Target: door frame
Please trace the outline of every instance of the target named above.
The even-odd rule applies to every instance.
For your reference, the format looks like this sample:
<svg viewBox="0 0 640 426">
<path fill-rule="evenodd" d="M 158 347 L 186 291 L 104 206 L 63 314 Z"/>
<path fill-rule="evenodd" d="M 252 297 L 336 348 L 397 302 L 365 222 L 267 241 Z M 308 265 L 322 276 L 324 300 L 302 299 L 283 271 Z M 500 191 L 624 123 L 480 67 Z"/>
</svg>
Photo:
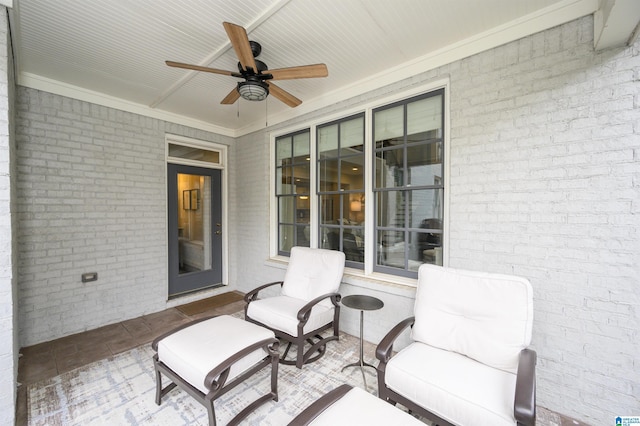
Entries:
<svg viewBox="0 0 640 426">
<path fill-rule="evenodd" d="M 221 170 L 221 185 L 222 221 L 222 285 L 229 285 L 229 259 L 228 254 L 229 250 L 228 213 L 228 149 L 227 145 L 210 142 L 167 133 L 165 136 L 165 165 L 164 169 L 165 183 L 164 187 L 166 204 L 165 209 L 166 218 L 165 241 L 166 282 L 165 286 L 168 298 L 169 284 L 169 258 L 168 254 L 169 240 L 168 189 L 168 163 L 175 164 L 217 169 Z M 219 152 L 219 161 L 215 163 L 169 156 L 169 144 L 174 144 L 212 151 Z M 194 293 L 188 293 L 184 296 L 187 296 Z M 171 298 L 181 297 L 179 295 Z"/>
</svg>

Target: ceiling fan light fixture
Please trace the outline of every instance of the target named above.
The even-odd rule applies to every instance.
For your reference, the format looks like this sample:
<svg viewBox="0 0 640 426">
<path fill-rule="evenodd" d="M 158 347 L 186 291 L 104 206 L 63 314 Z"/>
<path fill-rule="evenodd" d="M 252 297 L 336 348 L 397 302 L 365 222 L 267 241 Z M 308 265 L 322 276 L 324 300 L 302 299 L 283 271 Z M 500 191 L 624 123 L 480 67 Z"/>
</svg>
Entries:
<svg viewBox="0 0 640 426">
<path fill-rule="evenodd" d="M 269 89 L 268 84 L 261 81 L 250 81 L 240 82 L 238 84 L 238 91 L 243 99 L 251 101 L 262 101 L 267 97 L 269 93 Z"/>
</svg>

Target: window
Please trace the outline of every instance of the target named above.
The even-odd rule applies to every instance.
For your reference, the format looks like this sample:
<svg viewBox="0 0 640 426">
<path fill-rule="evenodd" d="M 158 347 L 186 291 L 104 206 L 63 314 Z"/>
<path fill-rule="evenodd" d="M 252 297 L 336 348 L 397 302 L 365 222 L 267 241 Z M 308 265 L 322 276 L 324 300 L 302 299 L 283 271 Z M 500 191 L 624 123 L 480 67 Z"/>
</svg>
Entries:
<svg viewBox="0 0 640 426">
<path fill-rule="evenodd" d="M 307 129 L 274 138 L 276 191 L 277 241 L 273 242 L 278 254 L 287 256 L 294 245 L 311 246 L 343 251 L 346 256 L 346 266 L 364 270 L 365 275 L 376 272 L 416 278 L 418 267 L 424 263 L 443 264 L 443 252 L 445 175 L 444 158 L 445 89 L 440 89 L 331 121 L 311 126 Z"/>
<path fill-rule="evenodd" d="M 365 223 L 364 204 L 364 114 L 355 116 L 317 127 L 317 152 L 318 164 L 317 193 L 319 197 L 319 239 L 321 247 L 345 252 L 347 266 L 363 269 L 364 265 L 364 227 Z"/>
<path fill-rule="evenodd" d="M 288 255 L 292 246 L 310 246 L 310 173 L 310 133 L 308 129 L 303 131 L 279 137 L 275 140 L 276 164 L 276 186 L 278 229 L 278 254 Z"/>
<path fill-rule="evenodd" d="M 443 172 L 443 90 L 373 110 L 374 169 L 373 186 L 375 209 L 375 230 L 376 248 L 375 271 L 414 276 L 421 263 L 442 264 Z"/>
</svg>

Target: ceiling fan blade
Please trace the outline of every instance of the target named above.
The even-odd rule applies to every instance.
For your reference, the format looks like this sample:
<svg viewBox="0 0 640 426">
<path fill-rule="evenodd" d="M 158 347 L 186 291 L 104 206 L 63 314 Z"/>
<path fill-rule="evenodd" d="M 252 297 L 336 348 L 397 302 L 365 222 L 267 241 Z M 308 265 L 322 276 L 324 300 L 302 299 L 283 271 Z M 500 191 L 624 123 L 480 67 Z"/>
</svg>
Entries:
<svg viewBox="0 0 640 426">
<path fill-rule="evenodd" d="M 246 31 L 243 27 L 228 22 L 224 22 L 223 25 L 242 67 L 246 70 L 250 68 L 256 73 L 258 71 Z"/>
<path fill-rule="evenodd" d="M 302 101 L 283 89 L 268 81 L 269 89 L 269 93 L 284 103 L 291 107 L 296 107 L 302 103 Z"/>
<path fill-rule="evenodd" d="M 173 67 L 186 69 L 205 72 L 230 76 L 239 77 L 243 77 L 240 73 L 201 66 L 183 63 L 171 61 L 164 61 L 168 66 Z"/>
<path fill-rule="evenodd" d="M 221 101 L 221 104 L 228 105 L 235 103 L 240 97 L 240 95 L 236 87 Z"/>
<path fill-rule="evenodd" d="M 272 69 L 264 72 L 273 75 L 273 80 L 283 80 L 292 79 L 311 78 L 328 77 L 328 70 L 325 64 L 315 64 L 313 65 L 300 66 L 277 69 Z"/>
</svg>

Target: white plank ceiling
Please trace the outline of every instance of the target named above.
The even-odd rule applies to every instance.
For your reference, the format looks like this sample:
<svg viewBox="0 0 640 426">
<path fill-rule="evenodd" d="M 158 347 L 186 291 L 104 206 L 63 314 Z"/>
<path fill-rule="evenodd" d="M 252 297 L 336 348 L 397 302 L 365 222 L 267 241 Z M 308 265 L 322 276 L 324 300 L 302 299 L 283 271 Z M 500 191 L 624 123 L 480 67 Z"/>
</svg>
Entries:
<svg viewBox="0 0 640 426">
<path fill-rule="evenodd" d="M 599 5 L 596 0 L 182 0 L 16 0 L 10 13 L 18 83 L 23 85 L 236 136 L 296 116 L 403 78 L 458 57 L 469 55 L 594 12 Z M 280 81 L 278 85 L 304 101 L 294 110 L 271 96 L 264 102 L 251 102 L 241 99 L 230 107 L 219 102 L 240 81 L 233 77 L 169 68 L 163 61 L 170 60 L 236 71 L 237 59 L 222 25 L 225 20 L 246 27 L 250 39 L 261 43 L 263 50 L 259 58 L 272 69 L 325 62 L 330 72 L 327 78 Z"/>
</svg>

